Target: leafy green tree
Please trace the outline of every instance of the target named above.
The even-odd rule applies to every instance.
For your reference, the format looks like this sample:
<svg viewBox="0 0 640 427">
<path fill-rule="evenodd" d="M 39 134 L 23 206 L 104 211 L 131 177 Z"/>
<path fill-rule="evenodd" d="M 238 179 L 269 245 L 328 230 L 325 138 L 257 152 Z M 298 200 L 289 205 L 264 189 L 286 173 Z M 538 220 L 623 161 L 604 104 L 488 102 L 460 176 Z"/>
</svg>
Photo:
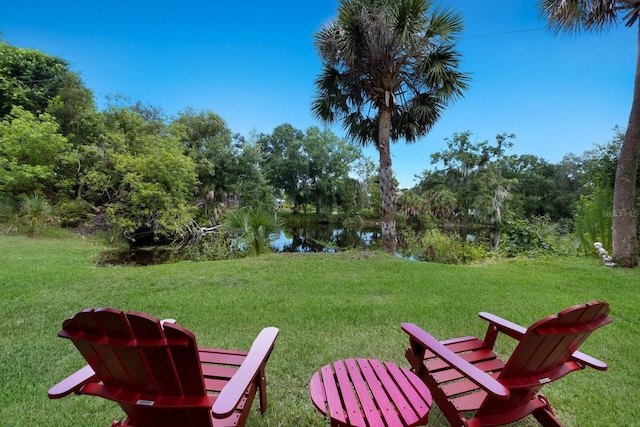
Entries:
<svg viewBox="0 0 640 427">
<path fill-rule="evenodd" d="M 59 124 L 59 130 L 74 147 L 96 143 L 103 130 L 103 122 L 97 110 L 92 91 L 85 87 L 77 73 L 68 73 L 59 79 L 60 83 L 55 96 L 50 99 L 46 111 L 54 117 Z"/>
<path fill-rule="evenodd" d="M 424 213 L 429 211 L 429 201 L 425 198 L 423 194 L 413 190 L 402 190 L 399 194 L 397 201 L 398 203 L 398 210 L 408 218 L 419 218 Z"/>
<path fill-rule="evenodd" d="M 447 188 L 454 193 L 454 198 L 442 193 L 443 200 L 435 205 L 442 214 L 450 215 L 450 209 L 455 205 L 456 211 L 463 220 L 481 222 L 489 219 L 495 210 L 491 200 L 501 199 L 504 203 L 504 197 L 496 197 L 510 186 L 513 182 L 503 177 L 498 167 L 499 162 L 504 158 L 505 151 L 514 144 L 510 141 L 516 136 L 505 134 L 496 135 L 496 145 L 491 145 L 488 140 L 477 143 L 472 141 L 472 133 L 467 131 L 462 133 L 456 133 L 450 138 L 445 138 L 448 149 L 431 154 L 431 163 L 441 167 L 433 171 L 425 171 L 417 187 L 423 192 L 431 193 L 430 198 L 433 199 L 437 193 L 441 193 L 443 188 Z"/>
<path fill-rule="evenodd" d="M 268 181 L 260 166 L 262 159 L 262 152 L 260 146 L 257 142 L 240 139 L 237 146 L 238 150 L 237 156 L 236 167 L 232 172 L 236 182 L 232 187 L 236 193 L 241 196 L 242 206 L 250 208 L 259 209 L 269 212 L 275 208 L 275 199 L 273 187 Z"/>
<path fill-rule="evenodd" d="M 587 190 L 585 176 L 584 159 L 571 153 L 564 156 L 559 163 L 555 165 L 555 180 L 556 186 L 553 191 L 554 197 L 550 205 L 549 214 L 550 218 L 570 218 L 574 211 L 577 201 Z"/>
<path fill-rule="evenodd" d="M 38 50 L 21 48 L 10 45 L 6 42 L 0 40 L 0 118 L 10 114 L 14 106 L 19 106 L 34 114 L 44 113 L 49 103 L 57 94 L 65 77 L 69 72 L 68 63 L 60 58 L 50 56 Z"/>
<path fill-rule="evenodd" d="M 346 176 L 337 180 L 336 189 L 336 205 L 340 213 L 344 214 L 344 219 L 352 219 L 358 222 L 351 221 L 352 224 L 359 224 L 362 220 L 357 218 L 360 214 L 359 195 L 360 186 L 357 180 L 348 176 Z"/>
<path fill-rule="evenodd" d="M 427 197 L 432 213 L 438 217 L 449 219 L 457 209 L 458 203 L 455 193 L 448 187 L 444 185 L 439 185 L 427 193 Z"/>
<path fill-rule="evenodd" d="M 198 205 L 208 211 L 207 215 L 212 224 L 216 223 L 222 214 L 220 206 L 227 196 L 234 195 L 240 197 L 244 205 L 257 206 L 263 203 L 272 206 L 273 197 L 269 194 L 271 190 L 267 184 L 260 169 L 261 155 L 256 143 L 249 141 L 238 135 L 233 135 L 226 123 L 220 116 L 210 111 L 196 111 L 192 109 L 185 109 L 170 125 L 171 132 L 181 140 L 185 154 L 195 162 L 198 179 Z"/>
<path fill-rule="evenodd" d="M 104 114 L 107 131 L 105 135 L 103 173 L 103 177 L 112 189 L 107 206 L 107 212 L 110 222 L 122 230 L 125 238 L 137 244 L 169 239 L 181 228 L 191 221 L 190 202 L 197 180 L 194 163 L 191 158 L 185 155 L 183 146 L 178 138 L 170 133 L 157 109 L 138 106 L 121 107 L 111 106 Z"/>
<path fill-rule="evenodd" d="M 587 254 L 595 255 L 593 243 L 597 241 L 601 242 L 608 251 L 612 246 L 613 196 L 617 165 L 625 135 L 625 131 L 615 126 L 613 137 L 607 143 L 595 145 L 593 149 L 584 152 L 581 156 L 576 158 L 576 169 L 580 172 L 574 172 L 575 175 L 579 175 L 581 190 L 575 213 L 575 227 L 576 233 L 580 239 L 582 250 Z M 636 198 L 640 194 L 636 188 Z M 640 163 L 637 171 L 640 173 Z M 640 185 L 637 181 L 636 186 Z"/>
<path fill-rule="evenodd" d="M 340 197 L 340 203 L 355 197 L 355 188 L 350 188 L 349 173 L 354 162 L 361 157 L 361 151 L 358 147 L 348 144 L 328 129 L 321 130 L 317 127 L 309 127 L 305 133 L 288 124 L 284 124 L 277 127 L 271 135 L 260 135 L 258 141 L 262 149 L 264 174 L 278 192 L 285 195 L 294 205 L 294 212 L 299 212 L 301 206 L 310 203 L 315 205 L 317 214 L 328 215 Z"/>
<path fill-rule="evenodd" d="M 640 15 L 640 6 L 637 1 L 623 0 L 540 0 L 537 5 L 548 22 L 548 27 L 557 33 L 561 32 L 574 33 L 582 30 L 599 32 L 614 26 L 620 18 L 628 28 L 638 24 L 637 58 L 638 62 L 635 76 L 633 100 L 626 133 L 621 148 L 616 170 L 613 200 L 613 251 L 612 255 L 618 264 L 629 267 L 636 267 L 638 263 L 638 243 L 637 222 L 638 208 L 636 198 L 638 159 L 640 155 L 640 67 L 640 26 L 637 22 Z"/>
<path fill-rule="evenodd" d="M 595 144 L 593 149 L 587 151 L 580 157 L 582 177 L 582 184 L 589 187 L 598 186 L 605 188 L 609 188 L 613 190 L 615 186 L 615 180 L 617 165 L 625 135 L 625 131 L 618 127 L 613 128 L 614 136 L 607 142 L 603 144 Z M 637 168 L 640 170 L 640 163 Z"/>
<path fill-rule="evenodd" d="M 575 231 L 580 243 L 580 250 L 586 255 L 596 256 L 593 245 L 596 241 L 602 243 L 605 248 L 609 249 L 612 245 L 612 215 L 610 215 L 612 203 L 612 188 L 598 186 L 593 188 L 590 194 L 581 196 L 577 203 L 574 226 L 575 226 Z"/>
<path fill-rule="evenodd" d="M 205 193 L 211 190 L 220 192 L 224 191 L 225 183 L 228 179 L 223 177 L 226 164 L 234 157 L 232 145 L 232 134 L 224 120 L 218 115 L 210 111 L 196 111 L 192 109 L 186 109 L 178 114 L 177 118 L 171 124 L 172 132 L 179 137 L 184 147 L 185 153 L 196 163 L 196 169 L 202 192 Z"/>
<path fill-rule="evenodd" d="M 572 218 L 575 204 L 579 197 L 581 184 L 580 179 L 571 173 L 571 165 L 568 158 L 556 166 L 539 157 L 531 155 L 506 156 L 499 164 L 500 174 L 505 178 L 513 181 L 510 204 L 512 212 L 519 217 L 528 218 L 547 215 L 553 221 Z"/>
<path fill-rule="evenodd" d="M 379 186 L 370 185 L 372 184 L 376 168 L 375 162 L 371 159 L 367 157 L 361 156 L 355 163 L 352 169 L 358 180 L 358 184 L 357 199 L 360 210 L 368 208 L 372 205 L 372 199 L 375 193 L 379 194 Z"/>
<path fill-rule="evenodd" d="M 66 168 L 59 182 L 60 192 L 57 197 L 60 201 L 66 197 L 71 201 L 76 199 L 81 200 L 86 198 L 92 205 L 99 201 L 93 198 L 91 193 L 87 193 L 86 181 L 89 174 L 95 175 L 95 165 L 100 163 L 100 148 L 105 132 L 103 117 L 98 111 L 91 91 L 85 87 L 76 73 L 69 73 L 62 78 L 62 82 L 57 94 L 49 103 L 47 111 L 59 123 L 59 132 L 64 135 L 72 146 L 72 151 L 67 155 Z M 96 188 L 105 188 L 101 186 Z"/>
<path fill-rule="evenodd" d="M 382 198 L 382 248 L 389 253 L 396 253 L 395 192 L 391 163 L 390 142 L 402 139 L 409 143 L 428 133 L 445 108 L 467 88 L 467 75 L 458 71 L 459 55 L 454 49 L 457 37 L 463 28 L 461 16 L 449 10 L 432 10 L 432 2 L 428 0 L 342 0 L 338 9 L 338 17 L 323 27 L 315 36 L 315 44 L 323 63 L 323 70 L 316 81 L 317 95 L 312 105 L 313 114 L 329 123 L 340 121 L 350 137 L 362 144 L 375 144 L 379 154 L 379 179 Z"/>
<path fill-rule="evenodd" d="M 258 137 L 258 143 L 261 148 L 263 159 L 262 165 L 265 177 L 271 184 L 279 195 L 284 195 L 294 205 L 293 212 L 300 212 L 300 207 L 305 201 L 305 193 L 308 182 L 309 164 L 303 150 L 304 133 L 289 124 L 284 124 L 275 128 L 270 135 L 263 134 Z"/>
<path fill-rule="evenodd" d="M 44 113 L 37 116 L 21 107 L 14 107 L 11 114 L 0 121 L 0 193 L 16 197 L 21 194 L 41 193 L 50 198 L 55 198 L 58 182 L 63 178 L 64 162 L 71 148 L 65 137 L 58 133 L 58 125 L 50 115 Z"/>
<path fill-rule="evenodd" d="M 342 138 L 337 137 L 334 133 L 327 129 L 321 131 L 318 127 L 310 127 L 306 132 L 303 141 L 303 148 L 308 164 L 308 171 L 309 187 L 312 192 L 317 214 L 330 213 L 338 193 L 340 183 L 347 178 L 352 164 L 361 156 L 361 152 L 358 148 L 346 143 Z"/>
</svg>

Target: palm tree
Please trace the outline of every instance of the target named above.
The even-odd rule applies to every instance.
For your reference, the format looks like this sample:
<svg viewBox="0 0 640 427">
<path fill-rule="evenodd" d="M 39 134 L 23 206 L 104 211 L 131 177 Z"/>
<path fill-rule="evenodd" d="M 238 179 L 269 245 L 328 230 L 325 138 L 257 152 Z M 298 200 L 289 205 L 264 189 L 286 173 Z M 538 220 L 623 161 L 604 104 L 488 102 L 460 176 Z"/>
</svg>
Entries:
<svg viewBox="0 0 640 427">
<path fill-rule="evenodd" d="M 391 166 L 390 143 L 403 138 L 408 144 L 427 134 L 447 106 L 467 88 L 468 75 L 457 70 L 460 56 L 454 49 L 457 36 L 463 28 L 461 16 L 447 9 L 432 10 L 432 0 L 341 0 L 337 18 L 322 27 L 315 37 L 315 44 L 323 63 L 323 70 L 316 81 L 317 95 L 312 104 L 312 111 L 320 119 L 328 123 L 340 122 L 350 138 L 363 145 L 374 144 L 379 152 L 379 174 L 382 199 L 382 245 L 385 252 L 396 253 L 395 192 Z"/>
<path fill-rule="evenodd" d="M 31 196 L 24 194 L 20 195 L 18 199 L 19 203 L 18 210 L 18 217 L 28 228 L 28 237 L 34 237 L 36 231 L 40 229 L 48 222 L 52 220 L 53 214 L 53 208 L 45 197 L 36 193 Z"/>
<path fill-rule="evenodd" d="M 258 209 L 251 210 L 243 208 L 233 210 L 226 213 L 224 223 L 225 227 L 228 231 L 237 230 L 240 232 L 240 239 L 247 250 L 253 255 L 258 256 L 268 251 L 273 238 L 273 234 L 277 229 L 282 227 L 282 223 L 277 218 L 274 212 Z"/>
<path fill-rule="evenodd" d="M 632 107 L 626 132 L 618 159 L 614 187 L 612 241 L 613 256 L 618 265 L 633 267 L 638 266 L 637 247 L 637 221 L 636 198 L 637 169 L 640 146 L 640 25 L 638 25 L 638 50 Z M 640 16 L 640 1 L 636 0 L 541 0 L 538 5 L 543 16 L 547 19 L 549 28 L 555 32 L 575 33 L 581 30 L 601 32 L 614 26 L 621 18 L 627 27 L 633 27 Z"/>
<path fill-rule="evenodd" d="M 429 199 L 432 211 L 436 216 L 447 219 L 451 218 L 458 204 L 455 193 L 448 187 L 444 185 L 441 185 L 431 191 Z"/>
</svg>

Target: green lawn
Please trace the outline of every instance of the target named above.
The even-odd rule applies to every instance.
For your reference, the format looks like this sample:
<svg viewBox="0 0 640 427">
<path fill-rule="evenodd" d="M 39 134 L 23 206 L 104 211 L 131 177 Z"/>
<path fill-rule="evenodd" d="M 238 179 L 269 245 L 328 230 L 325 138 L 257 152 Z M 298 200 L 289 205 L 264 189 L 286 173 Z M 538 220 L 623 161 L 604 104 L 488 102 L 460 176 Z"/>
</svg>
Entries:
<svg viewBox="0 0 640 427">
<path fill-rule="evenodd" d="M 51 402 L 45 394 L 50 386 L 83 365 L 83 361 L 71 343 L 55 336 L 65 318 L 84 308 L 106 306 L 142 311 L 161 318 L 172 317 L 195 333 L 201 346 L 246 349 L 263 326 L 278 326 L 281 332 L 267 369 L 269 409 L 263 418 L 255 407 L 249 421 L 249 426 L 328 426 L 310 402 L 308 382 L 318 368 L 336 359 L 360 356 L 390 360 L 407 367 L 403 354 L 409 340 L 400 329 L 400 322 L 414 322 L 441 339 L 470 334 L 482 335 L 486 324 L 477 317 L 478 311 L 489 311 L 526 326 L 539 318 L 575 304 L 600 299 L 610 302 L 614 323 L 594 333 L 581 350 L 608 363 L 611 368 L 605 372 L 582 370 L 546 387 L 546 393 L 565 426 L 602 426 L 637 425 L 640 396 L 639 299 L 640 269 L 607 269 L 595 259 L 514 260 L 480 266 L 450 266 L 403 260 L 377 253 L 350 252 L 333 255 L 268 255 L 257 258 L 207 263 L 184 263 L 151 267 L 99 268 L 92 266 L 100 247 L 92 242 L 64 234 L 54 237 L 0 236 L 0 426 L 108 426 L 122 414 L 116 405 L 86 396 L 71 396 Z M 430 419 L 430 426 L 447 426 L 436 409 Z M 538 425 L 531 420 L 523 420 L 518 426 Z M 510 343 L 500 341 L 500 350 L 507 351 Z"/>
</svg>

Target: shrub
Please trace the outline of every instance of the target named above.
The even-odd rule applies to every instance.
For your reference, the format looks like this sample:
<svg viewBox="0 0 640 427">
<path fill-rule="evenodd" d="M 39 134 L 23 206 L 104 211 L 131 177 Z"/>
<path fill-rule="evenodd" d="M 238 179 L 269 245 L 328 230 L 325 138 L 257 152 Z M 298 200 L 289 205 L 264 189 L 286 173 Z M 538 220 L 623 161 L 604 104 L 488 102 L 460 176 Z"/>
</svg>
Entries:
<svg viewBox="0 0 640 427">
<path fill-rule="evenodd" d="M 413 256 L 418 259 L 424 261 L 452 264 L 466 264 L 480 261 L 491 256 L 491 252 L 482 244 L 469 239 L 464 239 L 454 234 L 450 234 L 443 232 L 438 229 L 430 229 L 422 234 L 412 236 L 412 233 L 407 233 L 405 236 L 410 243 Z"/>
<path fill-rule="evenodd" d="M 581 196 L 576 209 L 576 214 L 574 223 L 575 227 L 575 231 L 580 241 L 580 250 L 586 255 L 597 256 L 597 254 L 593 249 L 593 243 L 597 242 L 601 242 L 605 248 L 612 249 L 612 222 L 613 196 L 612 189 L 606 189 L 596 188 L 592 194 L 588 196 Z"/>
<path fill-rule="evenodd" d="M 70 200 L 60 203 L 58 207 L 58 218 L 62 227 L 76 227 L 83 224 L 93 216 L 90 212 L 91 205 L 81 199 L 77 199 L 75 200 Z"/>
<path fill-rule="evenodd" d="M 53 221 L 53 208 L 47 199 L 43 196 L 37 193 L 30 196 L 23 194 L 18 197 L 18 217 L 21 223 L 25 224 L 28 229 L 28 236 L 33 237 L 36 231 L 42 228 L 46 224 Z"/>
<path fill-rule="evenodd" d="M 502 252 L 509 257 L 514 257 L 522 254 L 529 255 L 537 255 L 553 253 L 553 248 L 544 236 L 553 230 L 549 228 L 542 230 L 539 223 L 537 226 L 525 220 L 515 220 L 509 222 L 506 227 L 505 235 L 502 246 Z"/>
<path fill-rule="evenodd" d="M 178 251 L 174 253 L 173 257 L 175 260 L 188 261 L 206 261 L 227 260 L 235 257 L 236 253 L 231 249 L 232 245 L 230 240 L 225 237 L 223 233 L 208 234 L 201 238 L 198 244 L 185 246 Z"/>
<path fill-rule="evenodd" d="M 270 249 L 272 234 L 277 229 L 283 227 L 277 219 L 274 213 L 261 209 L 236 209 L 225 214 L 224 224 L 224 228 L 229 231 L 237 231 L 239 234 L 239 243 L 238 248 L 244 248 L 256 256 L 266 252 Z"/>
</svg>

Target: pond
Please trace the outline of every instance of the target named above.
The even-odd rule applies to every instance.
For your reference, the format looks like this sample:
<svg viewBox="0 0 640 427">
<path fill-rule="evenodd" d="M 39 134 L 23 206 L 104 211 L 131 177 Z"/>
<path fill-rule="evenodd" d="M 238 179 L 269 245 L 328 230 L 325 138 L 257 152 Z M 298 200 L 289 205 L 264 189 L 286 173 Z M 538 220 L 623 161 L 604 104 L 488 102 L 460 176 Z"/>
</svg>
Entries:
<svg viewBox="0 0 640 427">
<path fill-rule="evenodd" d="M 295 228 L 286 226 L 272 235 L 271 245 L 274 251 L 282 253 L 312 253 L 321 252 L 330 253 L 347 250 L 382 250 L 381 231 L 378 226 L 367 226 L 357 229 L 350 229 L 324 224 Z M 104 266 L 117 266 L 121 265 L 140 266 L 162 264 L 181 260 L 174 252 L 175 248 L 169 245 L 132 248 L 124 251 L 108 251 L 101 254 L 97 264 Z M 413 260 L 426 261 L 435 259 L 432 252 L 427 252 L 422 248 L 413 246 L 399 232 L 396 251 L 398 257 Z M 445 229 L 444 232 L 461 234 L 466 240 L 474 240 L 477 234 L 469 234 L 467 230 Z"/>
<path fill-rule="evenodd" d="M 359 230 L 340 228 L 336 228 L 330 225 L 318 225 L 318 226 L 302 228 L 295 228 L 287 227 L 282 229 L 276 234 L 271 246 L 279 252 L 334 252 L 337 250 L 360 249 L 366 249 L 371 250 L 380 249 L 381 245 L 381 233 L 379 229 L 371 228 L 364 228 Z"/>
<path fill-rule="evenodd" d="M 364 250 L 375 250 L 381 248 L 381 231 L 372 227 L 357 230 L 340 228 L 336 228 L 330 225 L 320 225 L 311 227 L 299 228 L 284 227 L 272 236 L 272 248 L 278 252 L 298 252 L 303 253 L 326 252 L 332 253 L 341 250 L 357 249 Z M 173 258 L 173 250 L 172 246 L 155 246 L 132 248 L 122 251 L 105 251 L 101 255 L 97 265 L 110 266 L 124 265 L 135 266 L 156 265 L 170 262 Z"/>
</svg>

